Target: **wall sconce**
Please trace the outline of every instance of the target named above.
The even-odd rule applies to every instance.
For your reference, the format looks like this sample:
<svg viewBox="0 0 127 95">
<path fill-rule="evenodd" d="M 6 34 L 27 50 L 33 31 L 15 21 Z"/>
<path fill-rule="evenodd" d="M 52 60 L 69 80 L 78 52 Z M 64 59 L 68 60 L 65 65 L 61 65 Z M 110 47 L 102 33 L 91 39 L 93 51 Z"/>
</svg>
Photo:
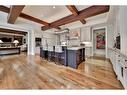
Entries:
<svg viewBox="0 0 127 95">
<path fill-rule="evenodd" d="M 4 42 L 1 40 L 0 40 L 0 46 L 1 48 L 1 44 Z"/>
</svg>

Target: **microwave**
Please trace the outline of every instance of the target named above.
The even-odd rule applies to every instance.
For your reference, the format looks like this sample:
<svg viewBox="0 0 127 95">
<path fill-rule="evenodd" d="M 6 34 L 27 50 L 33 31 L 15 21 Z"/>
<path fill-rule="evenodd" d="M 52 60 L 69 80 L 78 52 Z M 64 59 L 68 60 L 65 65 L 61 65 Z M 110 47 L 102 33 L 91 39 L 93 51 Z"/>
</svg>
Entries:
<svg viewBox="0 0 127 95">
<path fill-rule="evenodd" d="M 121 43 L 120 40 L 120 35 L 116 37 L 116 48 L 119 49 L 120 49 L 121 45 L 119 44 Z"/>
</svg>

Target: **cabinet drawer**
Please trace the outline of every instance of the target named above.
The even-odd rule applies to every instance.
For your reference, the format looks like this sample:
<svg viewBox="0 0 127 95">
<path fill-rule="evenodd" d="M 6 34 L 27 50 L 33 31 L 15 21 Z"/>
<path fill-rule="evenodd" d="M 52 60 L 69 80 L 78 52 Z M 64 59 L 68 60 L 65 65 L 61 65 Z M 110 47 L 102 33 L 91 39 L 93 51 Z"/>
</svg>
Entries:
<svg viewBox="0 0 127 95">
<path fill-rule="evenodd" d="M 127 59 L 123 58 L 121 58 L 121 66 L 123 67 L 127 67 Z"/>
</svg>

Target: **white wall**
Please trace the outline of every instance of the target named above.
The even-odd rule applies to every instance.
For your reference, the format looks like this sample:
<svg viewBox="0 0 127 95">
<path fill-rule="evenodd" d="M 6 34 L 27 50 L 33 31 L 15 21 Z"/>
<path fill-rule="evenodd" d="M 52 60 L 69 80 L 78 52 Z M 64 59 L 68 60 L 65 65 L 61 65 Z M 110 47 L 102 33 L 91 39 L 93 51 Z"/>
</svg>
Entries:
<svg viewBox="0 0 127 95">
<path fill-rule="evenodd" d="M 107 47 L 109 48 L 113 48 L 114 46 L 116 35 L 120 32 L 118 26 L 119 28 L 118 21 L 118 13 L 119 9 L 118 6 L 111 6 L 110 9 L 107 21 Z M 110 53 L 108 51 L 107 55 L 109 55 L 107 57 L 109 58 L 110 57 Z"/>
<path fill-rule="evenodd" d="M 113 37 L 114 33 L 114 25 L 112 24 L 108 25 L 107 26 L 107 43 L 108 41 L 107 46 L 109 48 L 113 48 L 114 42 L 114 35 Z"/>
<path fill-rule="evenodd" d="M 127 6 L 121 6 L 118 8 L 120 8 L 118 17 L 120 28 L 121 42 L 121 52 L 126 55 L 127 55 Z"/>
<path fill-rule="evenodd" d="M 127 55 L 127 7 L 125 6 L 115 6 L 111 7 L 111 8 L 108 18 L 108 26 L 107 24 L 108 30 L 108 46 L 109 48 L 113 48 L 113 47 L 115 40 L 116 37 L 118 33 L 120 33 L 121 39 L 121 50 L 120 50 L 123 54 Z"/>
</svg>

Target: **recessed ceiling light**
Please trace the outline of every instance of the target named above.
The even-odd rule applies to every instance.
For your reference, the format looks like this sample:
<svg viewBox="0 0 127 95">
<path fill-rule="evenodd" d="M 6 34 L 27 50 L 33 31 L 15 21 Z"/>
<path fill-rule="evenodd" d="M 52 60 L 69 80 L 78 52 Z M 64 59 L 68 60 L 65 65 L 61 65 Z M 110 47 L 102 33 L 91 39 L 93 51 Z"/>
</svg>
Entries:
<svg viewBox="0 0 127 95">
<path fill-rule="evenodd" d="M 54 9 L 57 7 L 53 6 Z"/>
</svg>

